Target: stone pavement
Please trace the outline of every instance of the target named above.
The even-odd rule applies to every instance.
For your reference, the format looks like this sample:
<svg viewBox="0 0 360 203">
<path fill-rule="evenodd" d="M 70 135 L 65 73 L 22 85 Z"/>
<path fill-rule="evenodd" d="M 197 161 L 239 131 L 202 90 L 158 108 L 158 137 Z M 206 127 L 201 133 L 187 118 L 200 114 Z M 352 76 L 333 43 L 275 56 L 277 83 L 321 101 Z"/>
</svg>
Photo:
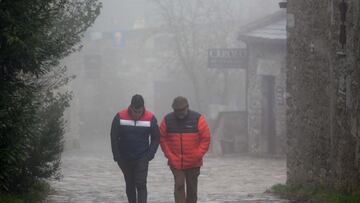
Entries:
<svg viewBox="0 0 360 203">
<path fill-rule="evenodd" d="M 284 203 L 289 201 L 279 199 L 268 193 L 263 192 L 274 184 L 280 183 L 284 183 L 286 179 L 286 164 L 284 159 L 273 159 L 257 158 L 246 156 L 237 156 L 217 158 L 210 155 L 205 158 L 199 179 L 199 203 Z M 62 162 L 62 171 L 63 177 L 61 181 L 50 181 L 53 190 L 45 202 L 50 203 L 126 203 L 125 185 L 121 171 L 112 159 L 112 156 L 110 152 L 102 154 L 77 151 L 72 151 L 63 155 Z M 148 203 L 169 203 L 173 202 L 173 178 L 160 149 L 157 154 L 154 160 L 150 162 L 148 180 Z"/>
</svg>

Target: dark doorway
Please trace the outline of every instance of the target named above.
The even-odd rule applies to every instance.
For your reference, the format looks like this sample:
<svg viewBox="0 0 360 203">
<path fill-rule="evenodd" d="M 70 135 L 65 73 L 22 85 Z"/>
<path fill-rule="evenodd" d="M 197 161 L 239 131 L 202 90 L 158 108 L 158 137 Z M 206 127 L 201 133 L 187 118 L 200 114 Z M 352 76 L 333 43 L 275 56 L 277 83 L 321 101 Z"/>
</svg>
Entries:
<svg viewBox="0 0 360 203">
<path fill-rule="evenodd" d="M 273 76 L 263 76 L 262 83 L 262 119 L 261 134 L 264 138 L 265 146 L 267 146 L 267 152 L 270 154 L 275 154 L 276 150 L 276 141 L 275 122 L 274 109 L 275 97 L 274 93 L 275 81 L 275 77 Z"/>
</svg>

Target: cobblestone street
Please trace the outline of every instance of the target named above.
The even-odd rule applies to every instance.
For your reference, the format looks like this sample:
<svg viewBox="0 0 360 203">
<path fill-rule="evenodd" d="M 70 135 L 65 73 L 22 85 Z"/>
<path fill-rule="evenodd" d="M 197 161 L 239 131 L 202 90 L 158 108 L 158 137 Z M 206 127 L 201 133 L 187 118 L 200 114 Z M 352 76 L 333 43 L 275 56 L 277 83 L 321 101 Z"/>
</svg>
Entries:
<svg viewBox="0 0 360 203">
<path fill-rule="evenodd" d="M 207 156 L 204 161 L 204 165 L 201 169 L 201 174 L 199 177 L 199 203 L 222 203 L 245 202 L 286 202 L 263 192 L 271 186 L 277 183 L 284 183 L 286 179 L 286 162 L 282 159 L 272 159 L 256 158 L 245 156 L 218 158 Z M 64 153 L 62 160 L 62 171 L 63 177 L 61 181 L 55 181 L 51 182 L 53 189 L 46 202 L 51 203 L 126 203 L 125 186 L 122 174 L 117 165 L 113 161 L 110 153 L 100 154 L 80 152 Z M 160 150 L 154 160 L 150 162 L 148 180 L 148 202 L 153 203 L 167 203 L 173 202 L 173 177 Z"/>
</svg>

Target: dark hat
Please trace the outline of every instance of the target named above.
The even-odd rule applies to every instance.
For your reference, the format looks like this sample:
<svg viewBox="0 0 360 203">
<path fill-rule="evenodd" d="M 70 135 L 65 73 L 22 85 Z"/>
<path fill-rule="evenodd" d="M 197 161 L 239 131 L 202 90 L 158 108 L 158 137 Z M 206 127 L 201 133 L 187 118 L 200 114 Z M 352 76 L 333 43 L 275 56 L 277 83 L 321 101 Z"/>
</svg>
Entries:
<svg viewBox="0 0 360 203">
<path fill-rule="evenodd" d="M 133 107 L 137 109 L 143 107 L 144 107 L 144 100 L 142 96 L 138 94 L 136 94 L 132 97 L 130 106 Z"/>
<path fill-rule="evenodd" d="M 184 108 L 189 106 L 188 102 L 186 98 L 182 96 L 180 96 L 176 97 L 173 101 L 172 106 L 172 108 L 177 110 L 178 109 L 184 109 Z"/>
</svg>

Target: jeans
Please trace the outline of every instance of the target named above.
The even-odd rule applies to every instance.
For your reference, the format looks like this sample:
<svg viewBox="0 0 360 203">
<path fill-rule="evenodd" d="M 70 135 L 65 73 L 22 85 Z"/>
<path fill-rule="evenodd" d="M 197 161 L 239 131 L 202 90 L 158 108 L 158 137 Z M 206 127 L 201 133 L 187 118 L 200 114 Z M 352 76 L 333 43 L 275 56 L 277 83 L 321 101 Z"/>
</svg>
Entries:
<svg viewBox="0 0 360 203">
<path fill-rule="evenodd" d="M 171 168 L 171 170 L 174 176 L 174 191 L 175 203 L 196 203 L 197 201 L 197 193 L 198 177 L 200 173 L 200 167 L 195 168 L 185 169 L 183 170 Z M 185 182 L 186 184 L 186 195 L 185 192 Z"/>
<path fill-rule="evenodd" d="M 126 192 L 128 200 L 129 203 L 146 203 L 147 201 L 147 185 L 146 187 L 147 182 L 148 166 L 149 162 L 147 157 L 145 156 L 146 157 L 136 160 L 124 160 L 118 161 L 118 164 L 123 173 L 126 184 Z"/>
</svg>

